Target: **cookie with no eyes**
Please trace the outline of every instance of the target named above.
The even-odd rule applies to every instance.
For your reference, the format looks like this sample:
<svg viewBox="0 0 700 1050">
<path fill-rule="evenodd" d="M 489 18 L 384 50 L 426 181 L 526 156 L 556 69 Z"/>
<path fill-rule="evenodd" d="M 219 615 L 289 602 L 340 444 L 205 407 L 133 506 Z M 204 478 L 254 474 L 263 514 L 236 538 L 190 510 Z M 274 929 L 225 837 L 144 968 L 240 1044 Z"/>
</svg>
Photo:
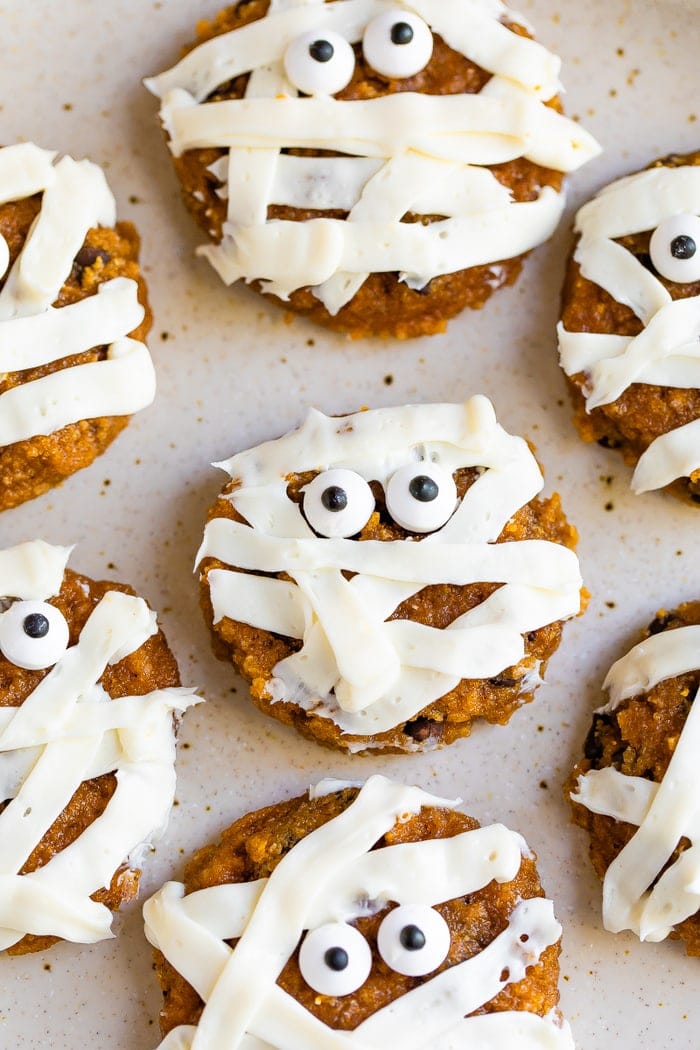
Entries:
<svg viewBox="0 0 700 1050">
<path fill-rule="evenodd" d="M 700 336 L 700 152 L 658 159 L 648 169 L 613 182 L 580 210 L 576 219 L 577 242 L 569 264 L 563 295 L 563 311 L 559 331 L 560 358 L 572 391 L 576 425 L 583 439 L 617 449 L 634 469 L 631 485 L 636 494 L 662 489 L 696 505 L 700 503 L 700 363 L 698 351 Z"/>
<path fill-rule="evenodd" d="M 360 788 L 324 781 L 305 795 L 250 814 L 236 821 L 215 843 L 199 851 L 186 867 L 184 883 L 168 882 L 144 907 L 146 934 L 155 948 L 156 968 L 163 992 L 160 1050 L 189 1050 L 196 1040 L 208 1046 L 289 1048 L 298 1047 L 338 1050 L 351 1047 L 405 1045 L 420 1050 L 457 1046 L 530 1050 L 573 1050 L 572 1034 L 557 1009 L 560 927 L 539 882 L 535 858 L 520 835 L 500 825 L 483 826 L 456 809 L 454 803 L 375 775 Z"/>
<path fill-rule="evenodd" d="M 111 936 L 112 912 L 137 895 L 142 858 L 167 822 L 175 793 L 175 728 L 181 714 L 194 702 L 193 690 L 181 688 L 176 662 L 148 604 L 125 585 L 94 581 L 65 567 L 71 550 L 34 541 L 0 551 L 0 887 L 0 949 L 16 955 L 43 950 L 60 939 L 89 944 Z"/>
<path fill-rule="evenodd" d="M 532 39 L 523 18 L 498 0 L 351 0 L 290 5 L 282 0 L 240 0 L 200 26 L 198 38 L 177 65 L 145 83 L 161 100 L 160 114 L 187 206 L 212 243 L 200 249 L 227 285 L 242 279 L 294 311 L 353 336 L 413 337 L 443 331 L 448 320 L 467 307 L 480 308 L 496 289 L 517 279 L 523 255 L 550 237 L 563 211 L 562 177 L 598 153 L 598 145 L 578 124 L 563 117 L 558 101 L 560 60 Z"/>
<path fill-rule="evenodd" d="M 0 148 L 0 511 L 42 494 L 93 462 L 126 426 L 130 415 L 151 404 L 155 393 L 155 371 L 144 341 L 152 323 L 146 288 L 139 266 L 139 237 L 132 223 L 116 221 L 116 203 L 100 167 L 86 160 L 77 161 L 27 143 Z"/>
<path fill-rule="evenodd" d="M 700 602 L 694 600 L 669 611 L 661 610 L 645 631 L 644 639 L 613 665 L 604 683 L 610 701 L 595 714 L 582 757 L 567 783 L 575 822 L 589 832 L 591 861 L 603 882 L 603 924 L 611 933 L 630 929 L 642 940 L 682 939 L 688 956 L 700 956 L 700 847 L 698 751 L 700 747 L 700 706 L 697 699 L 700 682 Z"/>
<path fill-rule="evenodd" d="M 577 535 L 564 516 L 558 496 L 539 498 L 545 480 L 528 444 L 502 429 L 487 398 L 477 396 L 462 404 L 423 405 L 365 411 L 332 419 L 314 410 L 298 430 L 218 464 L 231 478 L 211 510 L 198 557 L 203 610 L 212 630 L 215 654 L 232 663 L 249 683 L 252 700 L 260 709 L 321 743 L 351 752 L 431 750 L 469 734 L 475 718 L 503 724 L 534 692 L 561 637 L 563 622 L 581 610 L 581 577 L 574 549 Z"/>
</svg>

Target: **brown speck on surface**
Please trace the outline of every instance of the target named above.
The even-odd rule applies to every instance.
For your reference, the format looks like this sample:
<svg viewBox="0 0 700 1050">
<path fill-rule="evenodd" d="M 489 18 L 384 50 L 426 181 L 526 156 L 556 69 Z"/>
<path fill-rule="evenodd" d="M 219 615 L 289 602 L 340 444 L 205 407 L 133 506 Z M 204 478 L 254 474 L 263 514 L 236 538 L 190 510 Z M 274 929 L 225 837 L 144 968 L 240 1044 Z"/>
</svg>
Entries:
<svg viewBox="0 0 700 1050">
<path fill-rule="evenodd" d="M 67 102 L 63 104 L 63 107 L 62 107 L 64 111 L 72 111 L 73 107 L 72 103 Z"/>
<path fill-rule="evenodd" d="M 617 89 L 613 88 L 609 89 L 609 97 L 613 98 L 617 97 L 618 93 Z"/>
<path fill-rule="evenodd" d="M 640 75 L 640 70 L 637 68 L 633 68 L 629 73 L 627 77 L 627 83 L 629 86 L 633 86 L 636 79 Z"/>
<path fill-rule="evenodd" d="M 540 789 L 544 790 L 548 790 L 548 782 L 545 780 L 540 780 L 539 785 Z"/>
<path fill-rule="evenodd" d="M 52 967 L 50 963 L 45 963 L 43 966 L 44 971 L 48 972 L 52 972 Z"/>
<path fill-rule="evenodd" d="M 623 57 L 625 53 L 624 49 L 622 47 L 618 47 L 616 51 L 617 56 L 619 57 Z"/>
<path fill-rule="evenodd" d="M 543 732 L 544 730 L 544 725 L 538 725 L 537 727 L 537 731 L 539 732 Z"/>
<path fill-rule="evenodd" d="M 106 488 L 107 487 L 111 485 L 111 479 L 107 478 L 105 480 L 104 478 L 103 484 Z"/>
<path fill-rule="evenodd" d="M 611 512 L 614 508 L 614 504 L 610 501 L 608 501 L 605 505 L 604 509 L 608 512 Z"/>
<path fill-rule="evenodd" d="M 181 746 L 183 750 L 186 750 L 191 748 L 191 744 L 188 742 L 184 742 Z"/>
<path fill-rule="evenodd" d="M 616 603 L 613 601 L 606 601 L 606 607 L 612 609 L 616 608 Z"/>
<path fill-rule="evenodd" d="M 140 199 L 137 195 L 131 194 L 128 199 L 130 204 L 135 205 L 143 203 L 141 197 Z"/>
<path fill-rule="evenodd" d="M 388 386 L 392 385 L 394 381 L 394 376 L 390 374 L 386 374 L 384 378 L 384 384 Z"/>
<path fill-rule="evenodd" d="M 679 549 L 675 551 L 676 555 L 677 556 L 682 556 L 683 552 L 683 551 Z"/>
<path fill-rule="evenodd" d="M 162 342 L 163 341 L 167 341 L 171 338 L 171 334 L 167 331 L 162 331 L 160 337 Z"/>
<path fill-rule="evenodd" d="M 695 123 L 697 120 L 697 116 L 695 113 L 691 113 L 688 117 L 688 123 Z"/>
<path fill-rule="evenodd" d="M 111 571 L 116 570 L 116 564 L 111 561 L 107 563 L 107 568 Z"/>
<path fill-rule="evenodd" d="M 308 338 L 305 344 L 309 347 L 314 347 L 315 345 L 315 340 L 312 338 Z"/>
</svg>

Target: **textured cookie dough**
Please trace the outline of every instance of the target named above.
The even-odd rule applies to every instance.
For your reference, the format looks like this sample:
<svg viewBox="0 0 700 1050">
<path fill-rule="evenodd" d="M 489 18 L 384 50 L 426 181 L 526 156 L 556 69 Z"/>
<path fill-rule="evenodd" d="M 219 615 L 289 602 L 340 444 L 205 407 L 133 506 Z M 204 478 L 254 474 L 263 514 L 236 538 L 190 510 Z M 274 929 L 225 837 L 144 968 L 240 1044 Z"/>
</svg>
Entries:
<svg viewBox="0 0 700 1050">
<path fill-rule="evenodd" d="M 296 432 L 222 464 L 233 477 L 210 511 L 200 565 L 203 613 L 212 630 L 214 654 L 231 663 L 248 682 L 254 704 L 266 713 L 323 744 L 355 752 L 434 750 L 469 734 L 476 718 L 503 725 L 521 705 L 530 701 L 562 636 L 563 620 L 580 612 L 580 578 L 573 553 L 578 535 L 564 515 L 558 495 L 534 499 L 544 482 L 527 443 L 507 435 L 497 424 L 488 400 L 476 397 L 462 406 L 424 406 L 420 409 L 377 410 L 331 420 L 316 413 Z M 380 559 L 387 543 L 387 558 L 410 556 L 408 544 L 427 543 L 439 553 L 443 542 L 451 542 L 455 559 L 467 553 L 470 543 L 494 539 L 497 545 L 534 541 L 536 550 L 567 561 L 566 579 L 551 586 L 563 588 L 566 596 L 533 613 L 541 595 L 513 585 L 502 588 L 479 562 L 471 583 L 409 584 L 395 605 L 384 595 L 386 622 L 405 621 L 425 626 L 425 647 L 450 644 L 449 626 L 470 612 L 489 632 L 489 604 L 473 614 L 482 603 L 514 600 L 523 605 L 498 619 L 502 627 L 514 614 L 513 659 L 496 654 L 485 677 L 410 671 L 411 666 L 438 669 L 429 653 L 424 662 L 403 667 L 403 678 L 393 681 L 383 693 L 382 729 L 362 728 L 359 718 L 333 708 L 333 694 L 338 699 L 338 680 L 326 701 L 309 685 L 307 702 L 294 700 L 295 689 L 279 665 L 296 653 L 315 653 L 310 622 L 296 638 L 264 627 L 264 617 L 255 621 L 249 601 L 213 608 L 211 587 L 230 581 L 247 534 L 240 533 L 219 545 L 212 537 L 225 521 L 247 526 L 244 501 L 255 498 L 260 518 L 254 532 L 279 536 L 308 536 L 315 546 L 320 570 L 331 542 L 309 528 L 305 490 L 325 469 L 339 462 L 356 469 L 370 481 L 367 512 L 342 557 L 353 558 L 353 544 L 373 544 Z M 448 462 L 456 490 L 457 521 L 454 501 L 429 537 L 400 525 L 387 507 L 386 489 L 395 472 L 387 464 L 406 470 L 436 469 Z M 346 659 L 371 686 L 375 659 L 365 643 L 353 641 Z M 275 466 L 245 487 L 238 474 L 268 458 L 286 478 L 286 487 L 273 492 Z M 338 604 L 335 628 L 329 607 L 320 614 L 322 628 L 354 636 L 354 616 Z M 356 435 L 361 426 L 364 451 L 346 451 L 344 434 Z M 393 424 L 399 436 L 389 454 L 382 443 Z M 294 472 L 295 456 L 317 464 L 316 469 Z M 480 549 L 480 560 L 500 557 L 490 542 Z M 377 610 L 365 604 L 359 615 L 374 624 Z M 298 574 L 292 566 L 276 578 L 292 583 Z M 396 707 L 408 689 L 414 689 L 414 703 Z M 267 498 L 271 522 L 279 512 L 280 529 L 268 523 L 264 509 Z M 484 465 L 489 455 L 503 458 L 488 471 Z M 457 447 L 450 446 L 449 419 L 454 423 Z M 375 638 L 385 630 L 380 619 L 370 631 Z M 314 675 L 299 664 L 299 673 L 311 682 Z M 443 443 L 429 441 L 439 429 Z M 279 676 L 288 684 L 280 697 Z M 381 576 L 391 573 L 386 567 L 373 570 Z M 273 479 L 266 497 L 263 481 Z M 499 645 L 483 635 L 485 646 Z M 298 441 L 308 442 L 308 457 Z M 422 423 L 410 422 L 417 411 Z M 341 639 L 338 660 L 343 663 Z M 403 435 L 417 427 L 410 439 Z M 343 687 L 343 673 L 335 675 Z"/>
<path fill-rule="evenodd" d="M 424 976 L 403 976 L 384 961 L 377 947 L 378 930 L 391 908 L 379 901 L 367 900 L 366 914 L 348 921 L 365 938 L 371 950 L 371 968 L 368 977 L 353 994 L 319 995 L 306 981 L 299 964 L 298 945 L 281 969 L 277 984 L 309 1013 L 333 1030 L 351 1032 L 377 1012 L 422 986 L 428 994 L 431 981 L 452 967 L 478 956 L 506 929 L 517 906 L 536 898 L 538 907 L 546 905 L 534 858 L 520 837 L 500 826 L 475 833 L 502 836 L 516 854 L 511 876 L 477 877 L 464 860 L 460 878 L 475 891 L 444 902 L 435 888 L 435 909 L 447 923 L 451 940 L 447 957 Z M 166 956 L 177 932 L 177 910 L 181 896 L 199 892 L 199 918 L 204 915 L 207 888 L 270 878 L 283 860 L 293 863 L 294 852 L 303 843 L 312 849 L 310 836 L 322 829 L 332 835 L 330 823 L 346 812 L 359 795 L 358 789 L 331 782 L 320 797 L 317 791 L 246 815 L 225 831 L 219 841 L 200 850 L 187 864 L 183 888 L 171 883 L 145 906 L 147 933 L 153 944 L 163 943 L 164 951 L 155 951 L 156 969 L 163 993 L 161 1028 L 163 1036 L 180 1026 L 196 1026 L 202 1017 L 203 1000 Z M 474 1016 L 508 1011 L 526 1011 L 552 1020 L 555 1035 L 565 1041 L 558 1009 L 559 936 L 555 925 L 542 952 L 535 948 L 523 977 L 509 981 L 507 971 L 499 973 L 503 983 L 495 996 L 470 1011 Z M 477 831 L 479 822 L 451 808 L 441 808 L 441 800 L 426 796 L 422 806 L 413 806 L 371 844 L 372 852 L 406 844 L 445 840 Z M 439 857 L 432 877 L 437 881 L 447 877 Z M 396 1039 L 400 1037 L 406 1019 L 405 1012 L 396 1018 Z M 193 1029 L 183 1028 L 181 1038 L 188 1047 Z M 346 873 L 352 880 L 355 861 L 348 860 Z M 382 861 L 378 853 L 370 852 L 363 859 Z M 210 929 L 218 922 L 213 912 L 206 925 Z M 430 875 L 422 869 L 417 878 L 430 882 Z M 528 944 L 529 933 L 519 936 L 521 947 Z M 445 1003 L 430 1006 L 430 1012 L 445 1009 Z M 395 891 L 394 906 L 401 903 L 400 891 Z M 309 903 L 313 903 L 316 890 L 309 888 Z M 396 876 L 386 873 L 387 887 Z M 291 902 L 286 914 L 293 914 L 295 907 Z M 566 1041 L 551 1045 L 574 1046 Z M 237 940 L 227 941 L 235 949 Z M 465 1021 L 465 1038 L 470 1025 Z"/>
<path fill-rule="evenodd" d="M 129 423 L 128 413 L 77 420 L 49 433 L 34 433 L 27 438 L 0 445 L 0 510 L 7 509 L 39 496 L 94 461 Z M 89 229 L 82 244 L 65 274 L 61 288 L 52 305 L 59 309 L 78 303 L 97 294 L 100 287 L 117 278 L 125 278 L 136 283 L 143 319 L 129 334 L 132 339 L 143 343 L 151 327 L 152 319 L 145 282 L 139 266 L 140 238 L 131 222 L 118 222 L 114 228 L 101 226 Z M 42 209 L 42 194 L 36 194 L 0 204 L 0 243 L 3 238 L 9 250 L 9 266 L 0 280 L 0 295 Z M 108 345 L 102 345 L 36 366 L 13 370 L 3 366 L 3 349 L 0 345 L 0 421 L 4 411 L 3 394 L 63 370 L 107 359 Z M 13 317 L 5 311 L 0 319 L 0 335 L 6 326 L 8 343 L 12 342 Z M 152 401 L 152 394 L 147 393 L 144 402 Z"/>
<path fill-rule="evenodd" d="M 139 778 L 143 812 L 151 814 L 151 777 L 159 777 L 160 802 L 155 802 L 157 820 L 164 821 L 172 801 L 175 718 L 192 702 L 191 691 L 178 689 L 180 682 L 176 661 L 161 631 L 149 624 L 150 636 L 134 649 L 131 641 L 125 646 L 132 651 L 106 666 L 95 687 L 85 692 L 84 701 L 132 697 L 143 698 L 143 722 L 133 718 L 121 743 L 123 752 L 115 769 L 129 768 L 129 776 Z M 82 754 L 70 749 L 73 741 L 63 735 L 60 723 L 53 725 L 50 716 L 38 714 L 40 686 L 56 668 L 56 653 L 50 665 L 34 670 L 21 666 L 7 639 L 17 644 L 15 635 L 2 626 L 3 617 L 31 603 L 0 601 L 0 643 L 8 649 L 7 655 L 0 649 L 0 714 L 11 709 L 33 711 L 41 720 L 37 730 L 37 764 L 20 783 L 22 792 L 36 791 L 31 779 L 40 766 L 44 771 L 51 747 L 53 755 L 65 748 L 63 762 L 71 762 L 70 768 L 57 767 L 53 781 L 56 792 L 65 790 L 64 780 L 75 764 L 75 789 L 66 805 L 42 835 L 21 866 L 13 891 L 25 908 L 36 885 L 28 881 L 23 898 L 21 877 L 47 868 L 51 861 L 82 837 L 106 812 L 121 779 L 114 771 L 80 781 Z M 110 596 L 135 595 L 130 586 L 95 580 L 66 569 L 59 591 L 45 603 L 59 611 L 67 623 L 69 633 L 67 655 L 58 658 L 63 672 L 62 720 L 67 722 L 73 710 L 72 689 L 79 663 L 75 658 L 82 631 L 101 602 Z M 137 895 L 140 875 L 141 840 L 131 841 L 131 855 L 118 865 L 106 887 L 91 894 L 93 900 L 113 911 Z M 68 881 L 73 892 L 73 881 L 89 879 L 92 861 L 100 863 L 100 844 L 123 833 L 116 814 L 107 820 L 100 837 L 93 837 L 92 853 L 87 846 L 73 857 L 73 877 Z M 14 781 L 14 761 L 21 761 L 23 751 L 9 741 L 15 731 L 13 722 L 0 719 L 0 786 Z M 15 844 L 2 815 L 15 827 L 10 810 L 22 804 L 16 787 L 8 799 L 0 793 L 0 855 L 5 860 Z M 30 933 L 7 946 L 11 955 L 45 950 L 61 938 Z M 60 552 L 38 542 L 1 553 L 42 560 L 44 551 Z M 113 643 L 112 638 L 100 638 L 100 651 L 81 657 L 98 667 Z M 122 616 L 151 616 L 144 604 L 122 609 Z M 98 729 L 85 727 L 86 738 L 94 734 L 97 747 L 108 744 L 104 736 L 100 739 Z M 41 885 L 60 894 L 61 881 L 52 883 L 50 875 Z M 3 910 L 3 927 L 11 927 L 12 914 Z M 151 825 L 148 830 L 155 836 L 160 828 Z M 125 798 L 116 807 L 124 812 Z M 131 634 L 141 629 L 134 621 Z M 164 705 L 156 715 L 155 703 Z M 159 742 L 164 735 L 166 742 L 163 750 Z M 78 913 L 81 904 L 71 903 Z M 0 570 L 0 585 L 5 580 Z"/>
<path fill-rule="evenodd" d="M 353 48 L 336 38 L 337 60 L 343 47 L 355 68 L 351 80 L 331 97 L 321 89 L 316 98 L 299 100 L 306 110 L 328 99 L 361 104 L 411 91 L 418 100 L 425 96 L 473 97 L 506 91 L 505 112 L 510 103 L 525 106 L 534 125 L 526 141 L 513 145 L 522 129 L 523 108 L 509 130 L 511 142 L 477 132 L 454 159 L 472 181 L 468 188 L 440 189 L 446 169 L 441 151 L 457 148 L 441 143 L 434 162 L 428 142 L 411 151 L 403 142 L 399 125 L 420 126 L 420 119 L 382 117 L 368 105 L 364 138 L 379 141 L 365 148 L 359 131 L 352 140 L 362 161 L 338 160 L 342 154 L 333 145 L 333 131 L 329 117 L 305 115 L 310 127 L 323 129 L 314 146 L 297 146 L 284 131 L 286 117 L 282 95 L 295 100 L 298 92 L 277 61 L 252 70 L 246 71 L 212 87 L 206 94 L 199 90 L 198 76 L 164 74 L 146 83 L 163 100 L 162 115 L 186 204 L 199 225 L 225 254 L 218 261 L 218 249 L 203 249 L 226 282 L 243 277 L 293 311 L 355 337 L 374 335 L 406 338 L 443 332 L 449 319 L 467 308 L 480 309 L 495 290 L 513 282 L 521 269 L 523 255 L 551 235 L 560 214 L 562 174 L 587 161 L 599 148 L 582 129 L 558 116 L 558 60 L 536 45 L 527 56 L 508 41 L 508 30 L 522 44 L 530 31 L 505 7 L 472 2 L 458 16 L 445 14 L 439 4 L 421 3 L 414 13 L 410 4 L 388 8 L 389 15 L 418 20 L 411 47 L 417 43 L 419 26 L 430 39 L 426 23 L 432 16 L 450 37 L 451 47 L 434 27 L 428 64 L 405 77 L 383 75 L 367 61 L 361 42 L 362 30 L 383 8 L 349 3 L 344 6 L 355 10 L 340 31 L 355 41 Z M 204 148 L 180 147 L 173 130 L 177 107 L 187 103 L 191 89 L 199 102 L 214 103 L 251 98 L 258 105 L 268 101 L 276 108 L 260 119 L 273 135 L 275 127 L 282 146 L 280 160 L 325 158 L 329 172 L 339 165 L 365 164 L 364 157 L 386 159 L 386 185 L 379 186 L 370 171 L 358 206 L 341 178 L 336 189 L 336 207 L 320 206 L 316 200 L 328 192 L 328 175 L 299 172 L 291 178 L 296 189 L 281 192 L 252 223 L 267 223 L 272 235 L 276 220 L 309 223 L 322 219 L 346 219 L 377 224 L 376 232 L 368 231 L 359 255 L 370 256 L 382 237 L 390 238 L 387 224 L 416 223 L 426 226 L 446 218 L 458 224 L 453 231 L 443 222 L 441 237 L 457 239 L 470 263 L 430 268 L 446 249 L 436 242 L 420 250 L 423 273 L 399 273 L 400 267 L 376 265 L 374 273 L 337 269 L 317 278 L 292 280 L 297 269 L 303 275 L 313 258 L 312 270 L 332 237 L 343 236 L 339 225 L 314 247 L 300 244 L 274 249 L 256 273 L 257 248 L 247 248 L 253 203 L 247 199 L 266 185 L 267 172 L 257 169 L 239 184 L 235 166 L 247 162 L 248 150 L 232 149 L 231 170 L 227 174 L 227 150 L 210 141 Z M 294 14 L 267 0 L 245 0 L 225 8 L 213 20 L 199 23 L 196 40 L 187 52 L 232 33 L 231 48 L 235 51 L 235 31 L 265 18 L 290 18 Z M 437 115 L 426 117 L 426 134 L 438 123 L 459 131 L 503 121 L 503 114 L 466 112 L 457 119 Z M 290 204 L 310 178 L 318 178 L 318 196 Z M 239 273 L 228 272 L 226 254 L 238 240 L 241 257 Z M 521 218 L 512 201 L 548 212 L 541 217 Z M 475 38 L 480 38 L 483 63 L 493 62 L 488 71 L 466 55 L 473 52 Z M 504 223 L 487 235 L 484 230 L 500 207 Z M 437 187 L 434 203 L 419 207 L 422 192 Z M 209 81 L 216 81 L 215 70 L 227 63 L 212 53 Z M 417 191 L 409 192 L 416 164 L 422 164 Z M 318 37 L 328 36 L 322 13 L 317 13 Z M 308 7 L 294 15 L 305 25 L 313 15 Z M 395 202 L 389 184 L 393 177 L 402 189 Z M 283 259 L 282 272 L 276 277 L 270 261 Z M 269 34 L 286 33 L 271 21 Z M 341 18 L 343 5 L 336 3 L 333 18 Z M 255 61 L 241 41 L 242 54 Z M 514 87 L 520 76 L 528 83 Z M 383 140 L 387 138 L 396 144 L 386 147 Z M 546 138 L 550 146 L 538 148 Z"/>
<path fill-rule="evenodd" d="M 567 362 L 563 346 L 568 333 L 587 333 L 632 338 L 638 337 L 653 320 L 659 326 L 662 304 L 652 305 L 644 321 L 632 306 L 597 283 L 589 269 L 582 273 L 581 235 L 593 219 L 596 202 L 604 202 L 612 189 L 623 201 L 636 186 L 647 187 L 649 202 L 658 201 L 658 208 L 652 205 L 655 220 L 671 221 L 678 210 L 667 188 L 651 181 L 654 173 L 684 169 L 694 177 L 694 190 L 688 185 L 681 210 L 697 217 L 700 207 L 700 151 L 685 155 L 673 155 L 657 160 L 645 171 L 609 186 L 577 216 L 578 242 L 569 261 L 564 287 L 560 336 L 563 366 L 566 370 L 575 412 L 575 423 L 583 440 L 621 451 L 626 463 L 634 467 L 656 441 L 683 427 L 695 424 L 691 446 L 696 449 L 695 469 L 692 460 L 685 465 L 689 472 L 679 477 L 672 468 L 653 481 L 646 479 L 638 468 L 632 483 L 636 492 L 663 487 L 676 496 L 700 505 L 700 385 L 693 378 L 692 361 L 680 359 L 685 371 L 684 385 L 649 381 L 630 383 L 615 398 L 587 409 L 586 403 L 591 394 L 591 371 Z M 700 302 L 700 279 L 671 281 L 656 269 L 650 254 L 650 241 L 655 229 L 641 217 L 648 209 L 640 201 L 638 222 L 634 212 L 626 227 L 631 230 L 612 240 L 632 255 L 658 285 L 646 295 L 658 295 L 675 303 L 683 300 Z M 684 343 L 690 344 L 700 338 L 700 311 L 694 323 L 682 321 L 676 337 L 657 328 L 658 361 L 675 345 L 682 352 Z M 635 303 L 639 295 L 631 275 L 617 281 Z"/>
<path fill-rule="evenodd" d="M 615 770 L 629 778 L 639 778 L 655 785 L 663 783 L 700 687 L 700 667 L 659 681 L 651 687 L 623 700 L 611 709 L 605 708 L 596 713 L 584 746 L 584 756 L 577 764 L 565 786 L 565 794 L 571 798 L 574 822 L 587 831 L 590 837 L 589 854 L 596 873 L 604 880 L 609 868 L 638 831 L 637 823 L 622 820 L 603 812 L 596 812 L 581 803 L 580 780 L 593 770 Z M 644 637 L 650 639 L 700 624 L 700 601 L 685 603 L 674 610 L 660 610 L 645 632 Z M 696 911 L 676 924 L 669 937 L 683 940 L 688 956 L 700 956 L 700 912 Z M 664 864 L 664 871 L 686 853 L 692 843 L 684 835 Z M 692 785 L 678 783 L 676 787 L 680 806 L 684 790 L 697 791 Z"/>
</svg>

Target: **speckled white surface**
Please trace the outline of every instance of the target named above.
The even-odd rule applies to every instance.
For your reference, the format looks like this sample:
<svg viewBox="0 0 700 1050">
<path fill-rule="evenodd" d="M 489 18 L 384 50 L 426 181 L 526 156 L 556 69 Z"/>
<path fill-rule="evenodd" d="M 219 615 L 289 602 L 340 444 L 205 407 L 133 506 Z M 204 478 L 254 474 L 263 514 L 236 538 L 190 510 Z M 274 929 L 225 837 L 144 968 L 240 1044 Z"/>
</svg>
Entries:
<svg viewBox="0 0 700 1050">
<path fill-rule="evenodd" d="M 697 1048 L 700 1042 L 700 962 L 686 959 L 678 944 L 641 945 L 631 936 L 613 937 L 600 929 L 600 888 L 588 864 L 583 833 L 571 826 L 560 785 L 582 743 L 605 671 L 659 607 L 699 596 L 698 538 L 699 512 L 657 495 L 636 499 L 628 491 L 630 473 L 614 454 L 578 443 L 556 358 L 553 331 L 569 234 L 565 228 L 530 260 L 517 287 L 499 293 L 482 313 L 458 318 L 445 336 L 398 345 L 348 341 L 284 317 L 246 290 L 227 291 L 192 253 L 199 237 L 183 209 L 156 122 L 155 102 L 140 86 L 140 77 L 169 65 L 197 19 L 217 11 L 219 0 L 110 0 L 109 4 L 92 0 L 1 2 L 0 140 L 28 139 L 105 164 L 124 216 L 139 224 L 156 321 L 151 343 L 159 374 L 159 396 L 99 462 L 50 495 L 1 516 L 0 546 L 38 535 L 53 542 L 78 543 L 72 564 L 86 573 L 130 581 L 158 608 L 187 684 L 199 684 L 209 702 L 186 716 L 180 749 L 178 807 L 142 879 L 144 896 L 182 869 L 183 857 L 247 810 L 296 793 L 324 775 L 361 776 L 380 770 L 466 800 L 468 810 L 484 821 L 499 819 L 524 832 L 539 855 L 543 879 L 565 928 L 562 1003 L 582 1050 Z M 592 599 L 587 615 L 570 625 L 537 699 L 505 728 L 485 727 L 445 752 L 420 758 L 350 759 L 325 752 L 252 710 L 243 685 L 211 657 L 191 569 L 205 513 L 223 479 L 207 464 L 297 424 L 311 403 L 331 412 L 417 400 L 447 400 L 478 391 L 491 395 L 506 428 L 530 436 L 581 535 L 580 556 Z M 694 149 L 700 144 L 700 12 L 696 3 L 631 0 L 521 0 L 519 7 L 536 26 L 541 40 L 564 56 L 567 112 L 580 116 L 605 145 L 606 154 L 571 181 L 571 208 L 604 183 L 667 152 Z M 87 948 L 64 944 L 43 955 L 0 960 L 0 1048 L 108 1046 L 113 1050 L 146 1050 L 157 1045 L 158 999 L 137 903 L 115 921 L 116 940 Z"/>
</svg>

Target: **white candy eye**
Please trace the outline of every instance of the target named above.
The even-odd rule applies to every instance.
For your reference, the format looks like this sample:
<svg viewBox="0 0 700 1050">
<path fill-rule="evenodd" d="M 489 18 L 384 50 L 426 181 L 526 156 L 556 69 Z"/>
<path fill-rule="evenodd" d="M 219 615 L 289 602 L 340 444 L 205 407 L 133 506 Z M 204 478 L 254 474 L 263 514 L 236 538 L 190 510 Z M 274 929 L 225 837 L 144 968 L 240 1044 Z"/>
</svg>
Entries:
<svg viewBox="0 0 700 1050">
<path fill-rule="evenodd" d="M 375 499 L 367 482 L 358 474 L 348 469 L 336 468 L 320 473 L 304 490 L 303 509 L 308 522 L 314 531 L 327 538 L 349 538 L 362 530 L 375 508 Z"/>
<path fill-rule="evenodd" d="M 0 616 L 0 650 L 6 659 L 18 667 L 28 670 L 38 670 L 48 668 L 56 663 L 68 648 L 69 632 L 67 622 L 60 611 L 48 603 L 33 601 L 19 601 L 12 604 L 8 610 Z"/>
<path fill-rule="evenodd" d="M 391 911 L 381 923 L 378 933 L 378 950 L 383 960 L 392 970 L 406 976 L 423 976 L 432 972 L 440 966 L 447 956 L 450 947 L 451 937 L 449 927 L 438 911 L 426 906 L 407 906 L 398 907 Z"/>
<path fill-rule="evenodd" d="M 402 467 L 391 477 L 386 490 L 386 503 L 388 512 L 396 523 L 406 530 L 418 533 L 429 533 L 442 527 L 454 513 L 457 501 L 457 490 L 451 473 L 445 468 L 433 462 L 418 462 Z"/>
<path fill-rule="evenodd" d="M 417 15 L 404 11 L 389 11 L 376 17 L 368 25 L 363 36 L 363 53 L 368 64 L 378 73 L 391 79 L 404 79 L 414 76 L 425 68 L 431 59 L 433 48 L 433 35 L 427 24 Z"/>
<path fill-rule="evenodd" d="M 335 997 L 347 995 L 355 991 L 364 984 L 368 977 L 372 966 L 372 955 L 368 943 L 357 929 L 345 923 L 329 923 L 308 933 L 300 948 L 299 957 L 299 967 L 303 978 L 312 989 L 322 995 Z"/>
<path fill-rule="evenodd" d="M 284 55 L 284 66 L 287 77 L 298 90 L 307 95 L 333 95 L 344 89 L 352 78 L 355 67 L 355 57 L 352 47 L 345 38 L 334 32 L 321 30 L 317 32 L 308 32 L 294 39 L 288 46 Z"/>
<path fill-rule="evenodd" d="M 700 281 L 700 217 L 693 215 L 678 215 L 661 223 L 652 235 L 650 243 L 650 256 L 655 269 L 668 280 L 677 283 L 692 283 Z"/>
</svg>

